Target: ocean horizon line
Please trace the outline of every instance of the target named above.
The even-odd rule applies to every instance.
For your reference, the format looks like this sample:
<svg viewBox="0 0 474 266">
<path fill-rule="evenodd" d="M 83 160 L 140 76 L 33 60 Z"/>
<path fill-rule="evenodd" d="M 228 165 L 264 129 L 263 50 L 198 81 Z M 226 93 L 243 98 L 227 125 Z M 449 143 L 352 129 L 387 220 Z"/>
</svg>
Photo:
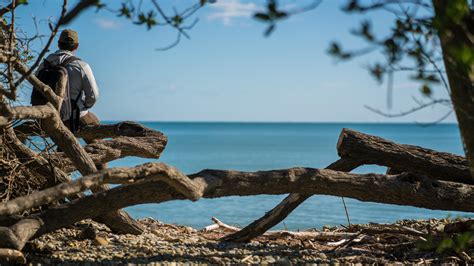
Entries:
<svg viewBox="0 0 474 266">
<path fill-rule="evenodd" d="M 379 122 L 349 121 L 345 122 L 333 121 L 218 121 L 208 120 L 210 121 L 202 120 L 195 121 L 189 120 L 130 120 L 112 120 L 104 119 L 103 122 L 114 123 L 129 121 L 140 123 L 181 123 L 210 124 L 335 124 L 333 125 L 342 124 L 359 124 L 390 125 L 417 125 L 422 126 L 449 125 L 458 125 L 458 122 L 441 122 L 437 123 L 423 122 L 402 122 L 398 121 L 390 122 Z"/>
</svg>

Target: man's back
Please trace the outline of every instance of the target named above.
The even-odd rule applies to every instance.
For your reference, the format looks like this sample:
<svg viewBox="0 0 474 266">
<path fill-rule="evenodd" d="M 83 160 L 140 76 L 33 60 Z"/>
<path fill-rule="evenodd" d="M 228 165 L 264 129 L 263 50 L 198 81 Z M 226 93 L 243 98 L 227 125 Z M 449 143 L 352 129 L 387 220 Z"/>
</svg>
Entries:
<svg viewBox="0 0 474 266">
<path fill-rule="evenodd" d="M 75 60 L 66 66 L 68 73 L 70 96 L 72 101 L 77 101 L 78 106 L 81 111 L 81 116 L 87 115 L 87 110 L 93 106 L 99 95 L 98 88 L 94 76 L 90 67 L 87 63 L 81 60 Z M 53 65 L 57 65 L 63 62 L 68 58 L 75 55 L 71 52 L 66 50 L 59 50 L 51 54 L 45 59 Z M 39 69 L 43 68 L 41 65 Z"/>
</svg>

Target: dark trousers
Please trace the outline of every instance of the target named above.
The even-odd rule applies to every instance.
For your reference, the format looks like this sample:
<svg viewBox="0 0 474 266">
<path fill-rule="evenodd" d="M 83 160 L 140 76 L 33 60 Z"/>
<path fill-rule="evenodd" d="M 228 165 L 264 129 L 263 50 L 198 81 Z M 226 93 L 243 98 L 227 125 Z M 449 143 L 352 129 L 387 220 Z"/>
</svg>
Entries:
<svg viewBox="0 0 474 266">
<path fill-rule="evenodd" d="M 89 112 L 85 115 L 81 117 L 79 122 L 80 128 L 85 126 L 94 125 L 100 125 L 100 121 L 99 119 L 95 114 L 90 111 L 87 111 Z M 92 139 L 84 138 L 84 140 L 88 145 L 97 141 L 96 139 Z M 105 169 L 107 168 L 107 163 L 103 164 L 97 165 L 96 166 L 98 170 Z M 67 121 L 63 122 L 67 125 L 68 125 L 68 122 Z"/>
<path fill-rule="evenodd" d="M 100 125 L 100 121 L 98 117 L 93 113 L 90 111 L 88 111 L 88 113 L 80 118 L 79 124 L 80 128 L 85 126 L 92 125 Z M 93 143 L 97 140 L 93 139 L 87 139 L 85 137 L 84 141 L 88 144 Z M 65 122 L 66 126 L 68 124 L 66 120 Z"/>
</svg>

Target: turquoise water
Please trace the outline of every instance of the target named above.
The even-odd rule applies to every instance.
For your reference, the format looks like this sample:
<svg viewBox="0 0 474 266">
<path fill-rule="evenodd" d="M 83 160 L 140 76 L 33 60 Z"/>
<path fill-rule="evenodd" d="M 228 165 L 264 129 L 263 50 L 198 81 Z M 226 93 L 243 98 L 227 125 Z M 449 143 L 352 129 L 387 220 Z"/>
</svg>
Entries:
<svg viewBox="0 0 474 266">
<path fill-rule="evenodd" d="M 385 124 L 299 123 L 210 123 L 164 122 L 143 122 L 146 126 L 163 132 L 168 136 L 169 142 L 160 160 L 178 168 L 187 174 L 194 173 L 206 168 L 243 170 L 248 171 L 284 168 L 299 166 L 323 168 L 337 159 L 336 144 L 341 129 L 345 127 L 380 136 L 397 142 L 417 145 L 442 151 L 463 154 L 457 125 L 445 124 L 428 127 L 423 127 L 413 124 Z M 181 224 L 199 228 L 211 224 L 210 217 L 216 217 L 227 223 L 243 226 L 258 218 L 282 200 L 286 196 L 261 195 L 263 196 L 231 197 L 210 200 L 204 199 L 197 202 L 176 201 L 159 204 L 147 204 L 126 208 L 135 218 L 152 217 L 165 222 Z M 276 228 L 302 229 L 332 225 L 347 224 L 342 201 L 339 197 L 317 195 L 309 199 L 291 214 L 283 223 L 276 226 Z M 458 216 L 466 216 L 469 214 L 456 212 L 435 211 L 411 207 L 363 202 L 351 199 L 345 199 L 352 223 L 381 222 L 390 222 L 401 219 Z M 132 166 L 149 161 L 141 158 L 125 158 L 112 163 L 111 166 Z M 365 166 L 354 171 L 360 173 L 375 172 L 384 173 L 385 168 L 376 166 Z"/>
</svg>

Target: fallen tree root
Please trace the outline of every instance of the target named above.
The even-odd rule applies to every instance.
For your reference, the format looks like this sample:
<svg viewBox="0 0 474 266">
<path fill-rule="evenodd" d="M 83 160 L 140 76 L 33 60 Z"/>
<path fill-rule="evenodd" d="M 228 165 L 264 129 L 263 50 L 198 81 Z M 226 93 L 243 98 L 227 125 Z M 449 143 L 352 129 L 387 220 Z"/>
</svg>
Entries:
<svg viewBox="0 0 474 266">
<path fill-rule="evenodd" d="M 350 171 L 360 165 L 367 164 L 374 164 L 390 167 L 390 174 L 399 174 L 403 172 L 409 172 L 429 177 L 435 179 L 452 181 L 470 184 L 474 184 L 474 179 L 470 177 L 469 169 L 465 158 L 453 154 L 434 151 L 432 150 L 410 145 L 398 144 L 379 137 L 369 135 L 349 129 L 343 129 L 339 137 L 337 148 L 340 158 L 339 165 L 335 163 L 327 168 L 338 170 L 343 170 L 337 168 L 351 161 L 355 163 L 352 169 L 348 168 L 345 171 Z M 284 219 L 295 209 L 308 198 L 312 195 L 310 194 L 305 195 L 299 194 L 290 194 L 280 203 L 262 217 L 256 220 L 237 233 L 230 235 L 225 238 L 226 241 L 240 242 L 245 242 L 264 233 L 264 232 L 280 222 Z"/>
<path fill-rule="evenodd" d="M 90 156 L 96 165 L 100 165 L 114 160 L 130 156 L 135 156 L 143 158 L 149 158 L 158 159 L 160 156 L 166 145 L 167 141 L 166 137 L 148 136 L 150 137 L 120 137 L 110 140 L 99 140 L 84 147 L 86 151 Z M 69 173 L 78 169 L 71 163 L 69 159 L 61 153 L 58 153 L 64 167 L 65 171 Z"/>
<path fill-rule="evenodd" d="M 181 173 L 176 168 L 160 163 L 148 163 L 134 168 L 116 168 L 106 169 L 70 182 L 60 184 L 56 186 L 21 197 L 19 197 L 4 203 L 0 203 L 0 217 L 20 213 L 34 207 L 61 200 L 67 197 L 104 184 L 125 184 L 132 183 L 145 178 L 163 181 L 174 188 L 193 201 L 197 200 L 201 197 L 201 193 L 188 177 Z"/>
<path fill-rule="evenodd" d="M 158 131 L 145 127 L 143 125 L 133 122 L 129 121 L 125 121 L 115 124 L 111 124 L 91 125 L 81 128 L 76 134 L 77 137 L 92 139 L 116 138 L 117 137 L 152 137 L 167 138 L 164 134 Z"/>
<path fill-rule="evenodd" d="M 167 143 L 167 139 L 165 135 L 158 131 L 152 130 L 132 122 L 124 122 L 112 125 L 104 125 L 85 127 L 78 135 L 84 137 L 104 138 L 117 137 L 111 140 L 100 140 L 93 144 L 88 145 L 84 149 L 87 153 L 82 158 L 82 160 L 91 159 L 96 166 L 110 161 L 128 156 L 138 156 L 148 158 L 159 158 Z M 100 217 L 96 217 L 95 220 L 100 221 L 106 224 L 115 232 L 139 234 L 143 231 L 139 223 L 135 222 L 128 214 L 121 210 L 119 210 L 114 213 Z M 95 172 L 93 167 L 89 164 L 85 168 L 83 163 L 74 162 L 69 158 L 74 158 L 77 162 L 78 158 L 64 155 L 64 153 L 59 153 L 59 160 L 64 167 L 63 171 L 70 172 L 78 170 L 77 165 L 82 166 L 79 170 L 84 174 Z M 38 127 L 34 122 L 29 123 L 27 122 L 15 128 L 16 133 L 23 133 L 23 136 L 34 134 Z M 45 122 L 44 127 L 47 131 L 57 131 L 56 127 L 62 129 L 61 124 L 57 125 L 53 119 L 51 123 Z M 44 167 L 40 167 L 46 173 L 51 172 L 49 163 Z M 56 181 L 64 182 L 66 178 L 62 178 Z M 93 191 L 97 191 L 99 187 L 92 187 Z M 108 187 L 104 186 L 105 190 Z"/>
<path fill-rule="evenodd" d="M 23 253 L 17 250 L 11 249 L 0 248 L 0 264 L 1 264 L 5 263 L 6 265 L 13 264 L 26 264 L 26 259 L 23 254 Z"/>
<path fill-rule="evenodd" d="M 379 137 L 366 134 L 350 129 L 343 129 L 339 137 L 337 148 L 338 153 L 341 158 L 351 158 L 359 160 L 366 164 L 373 164 L 390 167 L 391 173 L 402 172 L 408 172 L 433 178 L 434 179 L 470 184 L 474 184 L 474 179 L 470 174 L 468 163 L 464 157 L 445 152 L 440 152 L 416 146 L 396 143 Z"/>
<path fill-rule="evenodd" d="M 17 213 L 32 207 L 49 203 L 83 191 L 89 188 L 96 187 L 105 183 L 124 184 L 131 183 L 144 179 L 161 181 L 169 186 L 189 199 L 194 201 L 199 199 L 202 194 L 202 188 L 196 186 L 192 180 L 175 168 L 162 163 L 148 163 L 134 168 L 114 168 L 103 170 L 67 183 L 64 183 L 48 189 L 40 191 L 0 204 L 0 215 L 9 215 Z M 34 214 L 29 218 L 21 220 L 9 228 L 4 227 L 0 227 L 0 247 L 12 248 L 21 250 L 26 242 L 36 233 L 45 222 Z M 104 215 L 99 212 L 96 214 L 88 217 L 101 221 L 105 218 L 108 218 L 108 212 Z M 59 228 L 68 225 L 62 224 Z M 94 204 L 101 204 L 99 201 Z M 58 207 L 63 207 L 67 205 L 62 205 Z M 61 220 L 56 217 L 55 220 Z"/>
<path fill-rule="evenodd" d="M 237 231 L 234 233 L 226 236 L 223 240 L 230 242 L 246 242 L 261 235 L 284 219 L 305 200 L 312 196 L 312 194 L 302 194 L 296 193 L 288 196 L 279 204 L 259 219 L 253 222 L 241 230 Z M 326 169 L 338 170 L 340 171 L 349 172 L 361 165 L 357 160 L 349 159 L 341 159 L 326 167 Z"/>
<path fill-rule="evenodd" d="M 286 169 L 269 171 L 248 172 L 217 170 L 205 170 L 190 176 L 196 186 L 205 198 L 212 198 L 230 196 L 242 196 L 268 194 L 285 194 L 289 193 L 320 194 L 349 197 L 364 201 L 369 201 L 393 204 L 406 205 L 433 209 L 467 211 L 474 211 L 474 186 L 464 184 L 434 180 L 405 173 L 399 175 L 357 174 L 335 171 L 327 169 L 299 168 Z M 186 197 L 162 181 L 142 181 L 118 187 L 90 195 L 76 200 L 70 203 L 48 209 L 39 214 L 28 218 L 38 220 L 40 225 L 38 229 L 34 228 L 35 233 L 33 238 L 41 235 L 70 225 L 81 220 L 95 217 L 106 212 L 137 204 L 166 202 L 171 200 L 186 199 Z M 5 247 L 5 244 L 0 236 L 0 246 Z"/>
</svg>

